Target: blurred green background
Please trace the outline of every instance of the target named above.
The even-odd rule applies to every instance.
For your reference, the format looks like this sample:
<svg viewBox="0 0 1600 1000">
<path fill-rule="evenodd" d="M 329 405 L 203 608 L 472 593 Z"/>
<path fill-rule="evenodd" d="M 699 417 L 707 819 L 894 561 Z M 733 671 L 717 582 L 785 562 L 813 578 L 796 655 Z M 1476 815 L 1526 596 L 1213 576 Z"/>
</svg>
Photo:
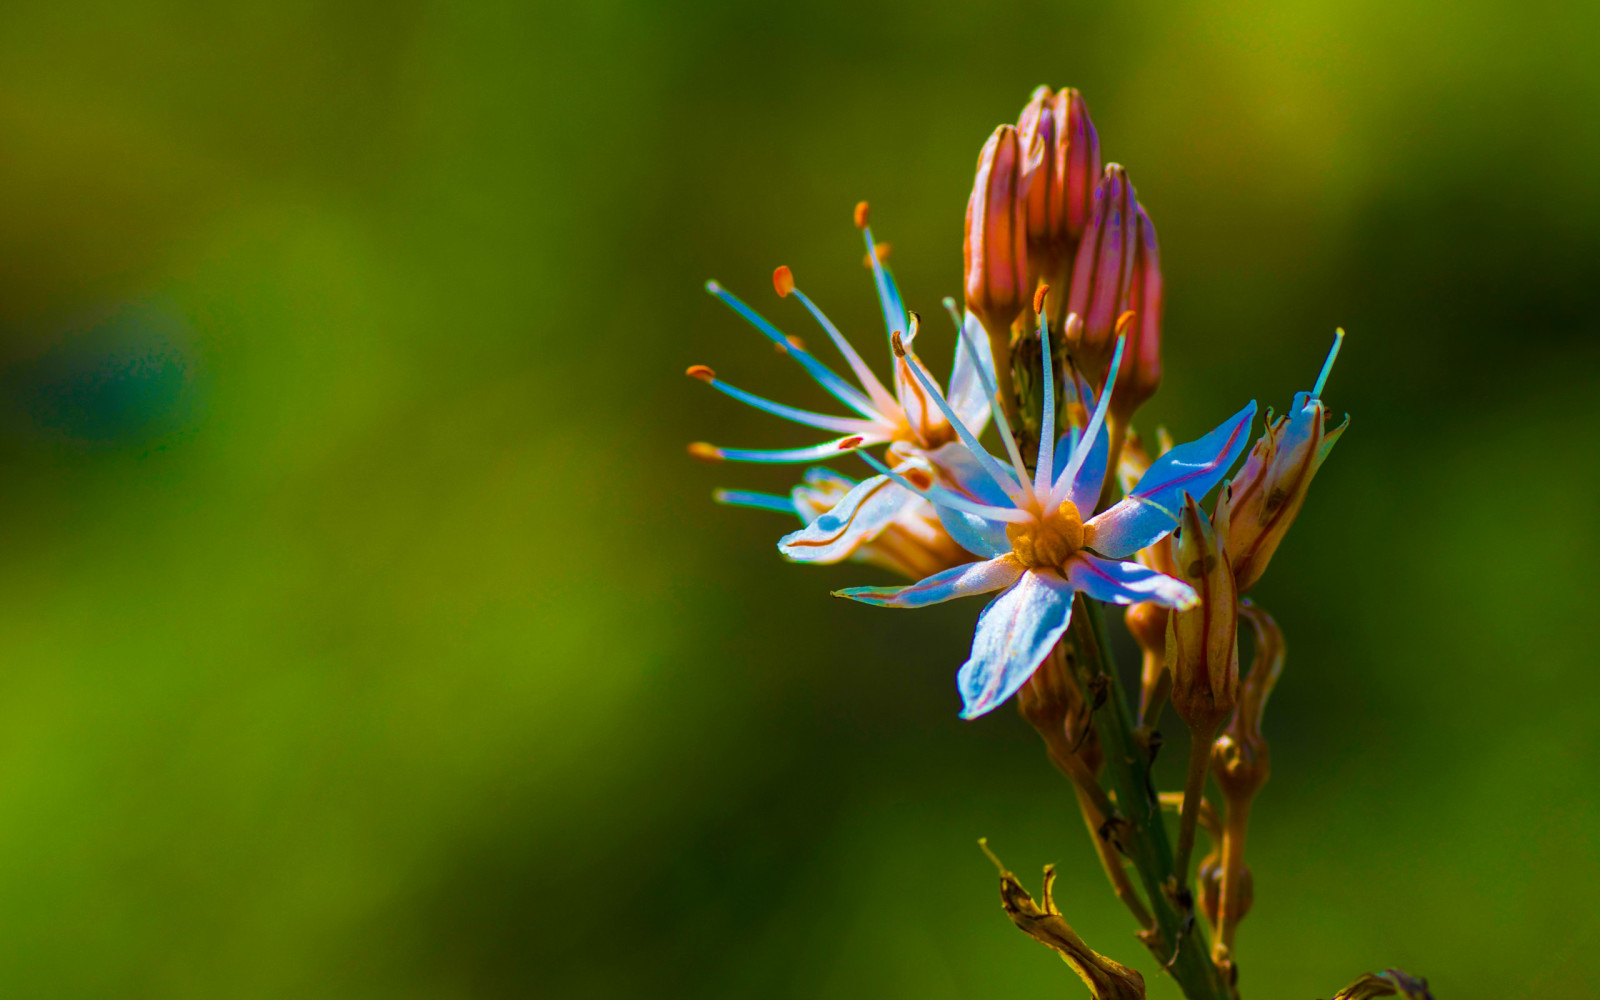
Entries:
<svg viewBox="0 0 1600 1000">
<path fill-rule="evenodd" d="M 767 291 L 779 262 L 868 349 L 877 323 L 850 208 L 867 197 L 914 309 L 959 291 L 962 215 L 977 149 L 1041 82 L 1084 90 L 1108 159 L 1126 163 L 1159 230 L 1168 285 L 1167 383 L 1141 419 L 1192 436 L 1251 397 L 1279 407 L 1311 380 L 1336 324 L 1351 332 L 1326 398 L 1355 418 L 1257 595 L 1287 630 L 1291 659 L 1266 720 L 1276 760 L 1250 839 L 1257 903 L 1239 938 L 1245 997 L 1327 997 L 1362 971 L 1396 965 L 1431 978 L 1440 998 L 1585 998 L 1600 992 L 1600 746 L 1593 655 L 1600 374 L 1600 9 L 1591 3 L 1275 3 L 747 4 L 136 1 L 6 5 L 0 19 L 0 991 L 26 997 L 966 997 L 1083 995 L 1065 967 L 1004 920 L 980 834 L 1028 881 L 1058 861 L 1057 899 L 1089 942 L 1145 971 L 1154 997 L 1173 998 L 1104 885 L 1068 790 L 1013 711 L 960 723 L 952 678 L 981 602 L 900 614 L 831 601 L 829 588 L 884 579 L 873 569 L 785 567 L 772 549 L 783 519 L 710 504 L 713 486 L 782 487 L 787 471 L 689 463 L 685 441 L 775 447 L 814 439 L 681 377 L 700 361 L 751 390 L 814 407 L 824 396 L 700 286 L 714 276 L 804 336 L 805 316 Z M 1176 785 L 1182 745 L 1169 715 L 1168 779 Z"/>
</svg>

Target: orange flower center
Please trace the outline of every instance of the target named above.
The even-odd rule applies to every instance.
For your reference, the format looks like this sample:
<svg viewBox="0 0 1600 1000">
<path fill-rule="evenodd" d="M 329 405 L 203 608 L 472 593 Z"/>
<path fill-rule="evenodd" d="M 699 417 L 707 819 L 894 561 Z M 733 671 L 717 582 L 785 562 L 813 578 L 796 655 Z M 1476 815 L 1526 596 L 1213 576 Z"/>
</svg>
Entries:
<svg viewBox="0 0 1600 1000">
<path fill-rule="evenodd" d="M 1063 501 L 1057 508 L 1033 521 L 1007 524 L 1006 534 L 1019 561 L 1027 568 L 1059 568 L 1083 546 L 1084 534 L 1082 519 L 1076 506 L 1069 501 Z"/>
</svg>

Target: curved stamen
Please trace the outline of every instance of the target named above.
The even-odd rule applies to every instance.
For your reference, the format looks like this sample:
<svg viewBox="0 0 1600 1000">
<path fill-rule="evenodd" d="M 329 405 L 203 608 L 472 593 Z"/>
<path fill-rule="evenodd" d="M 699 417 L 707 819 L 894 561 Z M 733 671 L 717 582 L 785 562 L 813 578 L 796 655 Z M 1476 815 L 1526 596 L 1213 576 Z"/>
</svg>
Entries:
<svg viewBox="0 0 1600 1000">
<path fill-rule="evenodd" d="M 1031 513 L 1015 508 L 992 506 L 971 501 L 937 485 L 920 488 L 867 452 L 861 450 L 858 455 L 880 473 L 889 476 L 901 485 L 932 503 L 973 514 L 984 519 L 1021 523 L 1035 519 Z"/>
<path fill-rule="evenodd" d="M 716 502 L 732 506 L 774 511 L 791 515 L 797 514 L 793 500 L 789 497 L 750 491 L 718 489 L 713 494 L 713 498 Z"/>
<path fill-rule="evenodd" d="M 697 442 L 689 446 L 690 455 L 708 461 L 738 461 L 760 463 L 794 463 L 824 460 L 862 448 L 882 443 L 884 438 L 853 435 L 805 448 L 782 450 L 761 450 L 721 448 L 702 442 Z"/>
<path fill-rule="evenodd" d="M 816 381 L 839 400 L 869 419 L 878 420 L 883 417 L 874 410 L 869 399 L 859 390 L 849 384 L 804 350 L 798 347 L 764 318 L 713 280 L 706 283 L 707 291 L 733 309 L 754 326 L 785 353 L 795 358 Z"/>
<path fill-rule="evenodd" d="M 1053 362 L 1046 318 L 1042 308 L 1044 296 L 1048 289 L 1048 285 L 1042 285 L 1035 297 L 1040 334 L 1042 362 L 1043 396 L 1039 450 L 1037 455 L 1034 489 L 1037 495 L 1045 495 L 1050 491 L 1054 460 L 1055 418 L 1055 403 Z"/>
<path fill-rule="evenodd" d="M 873 239 L 869 226 L 862 225 L 868 257 L 872 267 L 888 334 L 892 335 L 897 332 L 907 335 L 907 317 L 897 287 L 878 256 L 877 247 Z"/>
<path fill-rule="evenodd" d="M 689 368 L 687 374 L 696 379 L 743 403 L 795 422 L 847 435 L 860 435 L 880 433 L 884 423 L 857 419 L 836 417 L 796 408 L 768 400 L 728 384 L 717 378 L 714 372 L 707 366 L 697 365 Z"/>
<path fill-rule="evenodd" d="M 984 449 L 926 374 L 920 361 L 914 354 L 908 352 L 902 340 L 897 335 L 892 342 L 897 357 L 908 360 L 907 366 L 916 380 L 933 400 L 969 451 L 979 460 L 980 466 L 993 481 L 1015 502 L 1032 495 L 1025 472 L 1019 472 L 1019 479 L 1013 480 L 1008 470 Z"/>
<path fill-rule="evenodd" d="M 1094 412 L 1076 446 L 1068 463 L 1052 488 L 1052 499 L 1069 491 L 1088 456 L 1104 423 L 1120 364 L 1126 345 L 1126 335 L 1118 338 L 1107 379 Z"/>
<path fill-rule="evenodd" d="M 878 409 L 888 416 L 894 416 L 896 411 L 900 409 L 895 397 L 887 390 L 844 336 L 813 302 L 810 298 L 797 288 L 792 288 L 791 292 L 813 316 L 829 335 L 850 366 Z"/>
<path fill-rule="evenodd" d="M 974 338 L 966 336 L 964 326 L 958 336 L 959 348 L 968 352 L 969 359 L 975 368 L 988 396 L 991 412 L 999 429 L 1003 444 L 1012 463 L 1018 470 L 1021 481 L 1026 482 L 1029 477 L 1021 470 L 1025 469 L 1016 440 L 1005 414 L 1005 408 L 1000 404 L 999 391 L 988 367 L 982 364 Z M 956 314 L 954 300 L 948 297 L 944 301 L 946 308 L 954 318 Z"/>
</svg>

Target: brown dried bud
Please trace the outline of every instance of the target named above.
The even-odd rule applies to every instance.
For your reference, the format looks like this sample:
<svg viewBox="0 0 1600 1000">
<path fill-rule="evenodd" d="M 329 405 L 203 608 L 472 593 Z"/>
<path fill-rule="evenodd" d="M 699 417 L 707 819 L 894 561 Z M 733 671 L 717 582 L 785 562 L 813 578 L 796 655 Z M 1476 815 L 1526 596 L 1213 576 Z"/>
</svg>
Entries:
<svg viewBox="0 0 1600 1000">
<path fill-rule="evenodd" d="M 1336 995 L 1332 1000 L 1375 1000 L 1379 998 L 1398 996 L 1410 1000 L 1434 1000 L 1425 979 L 1413 977 L 1400 970 L 1390 969 L 1380 975 L 1366 974 Z"/>
<path fill-rule="evenodd" d="M 1260 729 L 1265 704 L 1282 671 L 1287 647 L 1281 630 L 1265 611 L 1247 601 L 1241 603 L 1240 614 L 1253 627 L 1255 647 L 1249 671 L 1239 685 L 1238 708 L 1225 730 L 1213 744 L 1211 762 L 1212 772 L 1229 803 L 1248 803 L 1266 782 L 1270 774 L 1270 751 Z"/>
<path fill-rule="evenodd" d="M 1225 510 L 1230 523 L 1224 541 L 1235 571 L 1239 592 L 1247 592 L 1258 580 L 1302 507 L 1312 479 L 1348 425 L 1348 420 L 1330 431 L 1327 414 L 1320 394 L 1343 337 L 1341 329 L 1313 390 L 1295 394 L 1289 413 L 1269 421 L 1236 477 L 1222 488 L 1218 501 L 1219 518 Z"/>
<path fill-rule="evenodd" d="M 1018 711 L 1041 735 L 1053 760 L 1066 771 L 1070 767 L 1065 758 L 1076 755 L 1090 775 L 1097 774 L 1103 763 L 1103 755 L 1092 721 L 1093 705 L 1089 704 L 1074 677 L 1065 647 L 1058 645 L 1017 693 Z"/>
<path fill-rule="evenodd" d="M 1220 548 L 1212 525 L 1192 497 L 1186 496 L 1179 527 L 1173 537 L 1173 556 L 1180 578 L 1196 590 L 1200 602 L 1186 610 L 1172 612 L 1168 635 L 1168 655 L 1172 678 L 1171 703 L 1192 732 L 1209 736 L 1234 708 L 1238 698 L 1237 595 L 1226 553 Z"/>
<path fill-rule="evenodd" d="M 1219 926 L 1219 916 L 1223 867 L 1220 852 L 1215 850 L 1202 859 L 1198 867 L 1198 905 L 1213 928 Z M 1237 902 L 1230 904 L 1231 918 L 1235 925 L 1249 913 L 1253 902 L 1253 876 L 1248 866 L 1241 866 L 1238 888 L 1234 896 Z"/>
<path fill-rule="evenodd" d="M 1025 236 L 1023 155 L 1016 127 L 1004 124 L 995 131 L 980 154 L 974 185 L 967 209 L 964 251 L 965 271 L 965 295 L 968 310 L 977 316 L 994 342 L 1009 334 L 1010 325 L 1030 302 L 1032 286 L 1028 283 Z M 997 361 L 1004 355 L 997 351 Z"/>
<path fill-rule="evenodd" d="M 1055 878 L 1054 866 L 1047 866 L 1044 872 L 1043 907 L 1037 903 L 989 849 L 984 841 L 980 841 L 981 847 L 1000 872 L 1002 908 L 1015 925 L 1029 936 L 1057 952 L 1083 980 L 1094 1000 L 1145 1000 L 1143 976 L 1090 948 L 1064 919 L 1053 900 L 1052 889 Z"/>
<path fill-rule="evenodd" d="M 1026 225 L 1029 260 L 1035 274 L 1052 277 L 1059 267 L 1070 263 L 1070 254 L 1092 215 L 1095 189 L 1101 169 L 1098 139 L 1079 91 L 1069 88 L 1053 94 L 1049 87 L 1039 87 L 1019 118 L 1018 129 L 1025 158 L 1025 170 L 1031 177 L 1026 199 Z"/>
</svg>

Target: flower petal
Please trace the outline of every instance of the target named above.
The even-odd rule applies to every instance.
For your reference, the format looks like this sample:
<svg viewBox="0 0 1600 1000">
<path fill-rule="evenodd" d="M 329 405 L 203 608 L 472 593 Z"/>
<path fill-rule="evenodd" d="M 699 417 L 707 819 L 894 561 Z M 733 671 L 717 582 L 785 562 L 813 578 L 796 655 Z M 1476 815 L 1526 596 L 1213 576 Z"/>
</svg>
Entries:
<svg viewBox="0 0 1600 1000">
<path fill-rule="evenodd" d="M 978 555 L 990 558 L 1000 556 L 1012 551 L 1012 545 L 1005 533 L 1005 522 L 998 522 L 983 518 L 977 515 L 936 504 L 934 508 L 942 525 L 951 538 L 964 549 Z"/>
<path fill-rule="evenodd" d="M 777 545 L 781 553 L 793 561 L 825 564 L 838 562 L 850 556 L 859 546 L 877 536 L 910 504 L 920 499 L 885 475 L 878 475 L 865 480 L 850 489 L 838 503 L 804 527 L 783 537 Z"/>
<path fill-rule="evenodd" d="M 1257 405 L 1253 401 L 1201 439 L 1174 447 L 1153 462 L 1134 490 L 1124 499 L 1086 523 L 1085 545 L 1106 558 L 1122 559 L 1147 546 L 1174 529 L 1185 492 L 1202 499 L 1221 480 L 1245 448 Z"/>
<path fill-rule="evenodd" d="M 958 598 L 991 592 L 1011 585 L 1024 571 L 1015 558 L 1001 557 L 985 561 L 966 564 L 935 574 L 907 587 L 858 587 L 837 591 L 834 595 L 884 607 L 915 608 L 943 602 Z"/>
<path fill-rule="evenodd" d="M 1167 607 L 1185 609 L 1194 605 L 1198 599 L 1195 591 L 1183 582 L 1135 563 L 1099 558 L 1081 551 L 1068 562 L 1068 577 L 1072 585 L 1094 599 L 1109 603 L 1125 605 L 1148 601 Z"/>
<path fill-rule="evenodd" d="M 1067 629 L 1071 617 L 1073 586 L 1051 571 L 1028 571 L 984 609 L 978 620 L 971 655 L 958 672 L 957 685 L 963 700 L 962 718 L 971 719 L 987 713 L 1008 699 L 1029 679 Z"/>
<path fill-rule="evenodd" d="M 967 343 L 957 343 L 948 396 L 951 407 L 974 434 L 980 437 L 990 418 L 990 395 L 984 386 L 994 384 L 993 355 L 987 336 L 975 317 L 969 313 L 965 323 L 958 333 L 958 337 Z M 985 370 L 980 372 L 979 365 L 985 366 Z"/>
</svg>

